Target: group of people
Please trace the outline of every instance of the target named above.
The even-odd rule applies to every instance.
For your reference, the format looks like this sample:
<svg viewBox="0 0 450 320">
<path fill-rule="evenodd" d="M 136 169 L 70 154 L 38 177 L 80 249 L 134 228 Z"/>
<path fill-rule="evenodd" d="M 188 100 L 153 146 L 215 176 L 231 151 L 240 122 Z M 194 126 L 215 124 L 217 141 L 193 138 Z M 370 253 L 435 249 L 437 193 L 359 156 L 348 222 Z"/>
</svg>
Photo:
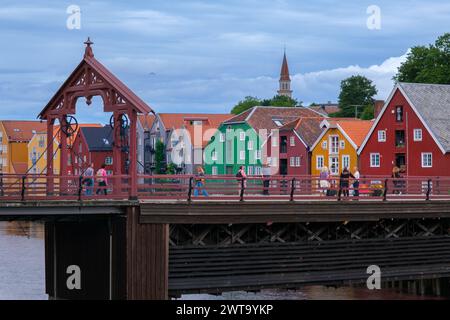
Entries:
<svg viewBox="0 0 450 320">
<path fill-rule="evenodd" d="M 353 196 L 358 197 L 359 195 L 360 173 L 357 167 L 354 167 L 353 173 L 345 166 L 339 177 L 339 186 L 338 197 L 340 198 L 342 194 L 345 198 L 350 196 L 349 188 L 350 190 L 350 179 L 352 179 Z M 331 177 L 331 175 L 329 170 L 326 166 L 322 168 L 319 178 L 319 186 L 327 196 L 331 196 L 335 195 L 337 191 L 333 188 L 332 184 L 335 181 Z"/>
<path fill-rule="evenodd" d="M 95 172 L 94 165 L 92 162 L 83 174 L 83 178 L 82 182 L 85 187 L 85 195 L 89 196 L 93 195 L 93 191 L 95 186 L 95 180 L 99 183 L 96 191 L 96 195 L 101 194 L 107 195 L 107 191 L 108 181 L 107 176 L 106 165 L 104 164 L 98 169 L 96 173 Z M 94 179 L 94 172 L 96 177 Z"/>
</svg>

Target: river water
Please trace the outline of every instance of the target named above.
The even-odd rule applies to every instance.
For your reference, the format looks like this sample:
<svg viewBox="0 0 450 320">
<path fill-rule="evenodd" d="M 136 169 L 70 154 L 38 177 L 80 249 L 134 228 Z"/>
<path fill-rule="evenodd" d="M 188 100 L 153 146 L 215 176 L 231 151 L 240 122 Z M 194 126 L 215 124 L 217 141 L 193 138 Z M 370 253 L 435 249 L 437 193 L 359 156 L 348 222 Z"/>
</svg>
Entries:
<svg viewBox="0 0 450 320">
<path fill-rule="evenodd" d="M 44 224 L 28 222 L 0 222 L 0 300 L 18 299 L 35 300 L 44 300 L 48 298 L 45 292 L 44 239 Z M 215 300 L 224 299 L 240 300 L 271 299 L 291 299 L 304 300 L 327 299 L 419 299 L 432 298 L 398 293 L 390 289 L 376 290 L 370 290 L 346 287 L 339 288 L 312 286 L 293 291 L 281 290 L 264 290 L 258 293 L 236 292 L 225 293 L 221 296 L 205 295 L 188 295 L 181 297 L 186 300 L 195 299 Z"/>
</svg>

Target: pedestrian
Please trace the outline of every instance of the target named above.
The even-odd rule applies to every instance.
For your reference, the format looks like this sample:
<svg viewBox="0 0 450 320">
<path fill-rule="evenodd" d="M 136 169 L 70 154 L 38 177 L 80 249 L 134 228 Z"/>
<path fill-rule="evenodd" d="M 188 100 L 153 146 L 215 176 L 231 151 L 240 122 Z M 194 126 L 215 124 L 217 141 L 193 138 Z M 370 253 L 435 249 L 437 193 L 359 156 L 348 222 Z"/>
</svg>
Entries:
<svg viewBox="0 0 450 320">
<path fill-rule="evenodd" d="M 394 188 L 393 189 L 393 194 L 397 194 L 400 193 L 399 187 L 400 187 L 398 178 L 400 178 L 400 168 L 396 165 L 395 165 L 392 170 L 392 174 L 391 176 L 393 180 L 392 180 Z"/>
<path fill-rule="evenodd" d="M 355 178 L 351 172 L 349 171 L 347 167 L 344 167 L 344 168 L 340 176 L 340 185 L 339 194 L 338 198 L 340 199 L 342 192 L 344 196 L 345 197 L 349 197 L 349 183 L 350 177 Z"/>
<path fill-rule="evenodd" d="M 263 184 L 263 195 L 269 195 L 270 182 L 271 170 L 269 165 L 266 161 L 263 165 L 262 171 L 263 179 L 264 177 Z"/>
<path fill-rule="evenodd" d="M 197 173 L 195 179 L 195 184 L 194 195 L 196 198 L 199 194 L 200 189 L 202 193 L 205 197 L 208 197 L 208 193 L 204 187 L 205 185 L 205 181 L 204 174 L 205 176 L 204 169 L 200 166 L 198 166 L 197 169 Z"/>
<path fill-rule="evenodd" d="M 87 169 L 85 171 L 83 175 L 84 179 L 83 178 L 83 183 L 85 186 L 85 195 L 89 196 L 93 194 L 94 178 L 94 165 L 92 162 Z"/>
<path fill-rule="evenodd" d="M 98 188 L 96 192 L 97 195 L 101 193 L 102 193 L 105 195 L 107 195 L 107 174 L 106 169 L 105 171 L 106 165 L 104 164 L 102 164 L 101 168 L 98 170 L 96 174 L 98 183 Z"/>
<path fill-rule="evenodd" d="M 330 186 L 329 177 L 330 176 L 328 168 L 325 166 L 323 167 L 322 168 L 319 177 L 319 185 L 321 192 L 322 192 L 328 196 L 330 194 L 329 190 Z"/>
<path fill-rule="evenodd" d="M 242 188 L 243 189 L 245 190 L 247 185 L 246 182 L 247 176 L 245 172 L 244 166 L 240 166 L 236 176 L 238 179 L 239 184 L 238 185 L 239 195 L 241 195 Z"/>
<path fill-rule="evenodd" d="M 359 197 L 359 193 L 360 177 L 360 173 L 358 169 L 359 168 L 355 166 L 354 168 L 354 172 L 353 174 L 354 178 L 353 187 L 353 194 L 355 197 Z"/>
</svg>

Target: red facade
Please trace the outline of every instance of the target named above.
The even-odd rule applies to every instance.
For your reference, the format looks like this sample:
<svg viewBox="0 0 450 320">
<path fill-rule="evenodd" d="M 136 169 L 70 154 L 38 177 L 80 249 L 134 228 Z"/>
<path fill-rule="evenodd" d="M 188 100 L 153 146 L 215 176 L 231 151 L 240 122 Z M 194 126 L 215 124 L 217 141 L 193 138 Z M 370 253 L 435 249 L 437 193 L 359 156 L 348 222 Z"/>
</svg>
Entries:
<svg viewBox="0 0 450 320">
<path fill-rule="evenodd" d="M 361 174 L 366 175 L 391 175 L 393 167 L 396 165 L 402 168 L 403 174 L 410 176 L 450 176 L 450 153 L 444 154 L 436 141 L 435 141 L 401 91 L 397 88 L 389 102 L 388 106 L 381 116 L 370 134 L 366 143 L 360 152 L 359 163 Z M 421 139 L 414 139 L 415 130 L 421 133 Z M 431 162 L 425 161 L 425 165 L 423 165 L 423 156 L 428 157 L 429 153 L 432 157 L 425 160 L 431 160 Z M 379 134 L 382 140 L 385 135 L 385 142 L 379 140 Z M 375 161 L 379 153 L 379 162 Z M 371 156 L 374 161 L 371 164 Z M 379 133 L 384 130 L 385 134 Z"/>
<path fill-rule="evenodd" d="M 83 173 L 90 163 L 94 163 L 94 173 L 104 164 L 106 164 L 106 168 L 108 175 L 113 175 L 113 153 L 112 149 L 109 151 L 91 151 L 83 134 L 81 129 L 80 130 L 73 144 L 72 151 L 69 158 L 69 166 L 71 173 L 75 175 L 79 175 Z M 123 164 L 125 159 L 124 158 L 122 162 Z"/>
<path fill-rule="evenodd" d="M 278 174 L 285 175 L 306 175 L 310 174 L 310 160 L 308 148 L 305 145 L 300 139 L 298 135 L 292 130 L 280 130 L 278 140 L 277 146 L 272 146 L 272 137 L 268 138 L 267 153 L 268 157 L 272 158 L 277 157 L 278 159 Z"/>
</svg>

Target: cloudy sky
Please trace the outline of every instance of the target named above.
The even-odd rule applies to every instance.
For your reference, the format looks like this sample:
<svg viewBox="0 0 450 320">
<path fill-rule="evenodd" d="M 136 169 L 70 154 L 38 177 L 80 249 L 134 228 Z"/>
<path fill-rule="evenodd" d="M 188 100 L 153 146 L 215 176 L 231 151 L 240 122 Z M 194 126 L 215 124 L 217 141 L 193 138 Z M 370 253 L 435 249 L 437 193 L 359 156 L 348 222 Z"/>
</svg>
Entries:
<svg viewBox="0 0 450 320">
<path fill-rule="evenodd" d="M 344 1 L 238 0 L 173 0 L 125 1 L 66 1 L 34 0 L 10 1 L 0 0 L 0 41 L 2 45 L 0 64 L 0 119 L 33 119 L 82 58 L 84 41 L 89 35 L 94 42 L 94 55 L 143 99 L 158 112 L 228 112 L 236 102 L 248 95 L 267 98 L 276 94 L 283 48 L 286 48 L 293 84 L 294 96 L 303 103 L 337 101 L 340 81 L 354 74 L 363 74 L 374 81 L 379 91 L 378 98 L 386 98 L 392 87 L 392 78 L 409 48 L 415 45 L 432 43 L 439 35 L 450 31 L 450 4 L 448 0 L 409 1 L 367 0 Z M 69 16 L 66 10 L 71 4 L 81 7 L 81 28 L 71 30 L 65 25 Z M 101 107 L 96 103 L 90 109 L 80 102 L 79 107 L 81 121 L 95 121 L 101 119 Z M 381 11 L 381 29 L 369 29 L 367 8 L 372 5 L 378 6 Z"/>
</svg>

